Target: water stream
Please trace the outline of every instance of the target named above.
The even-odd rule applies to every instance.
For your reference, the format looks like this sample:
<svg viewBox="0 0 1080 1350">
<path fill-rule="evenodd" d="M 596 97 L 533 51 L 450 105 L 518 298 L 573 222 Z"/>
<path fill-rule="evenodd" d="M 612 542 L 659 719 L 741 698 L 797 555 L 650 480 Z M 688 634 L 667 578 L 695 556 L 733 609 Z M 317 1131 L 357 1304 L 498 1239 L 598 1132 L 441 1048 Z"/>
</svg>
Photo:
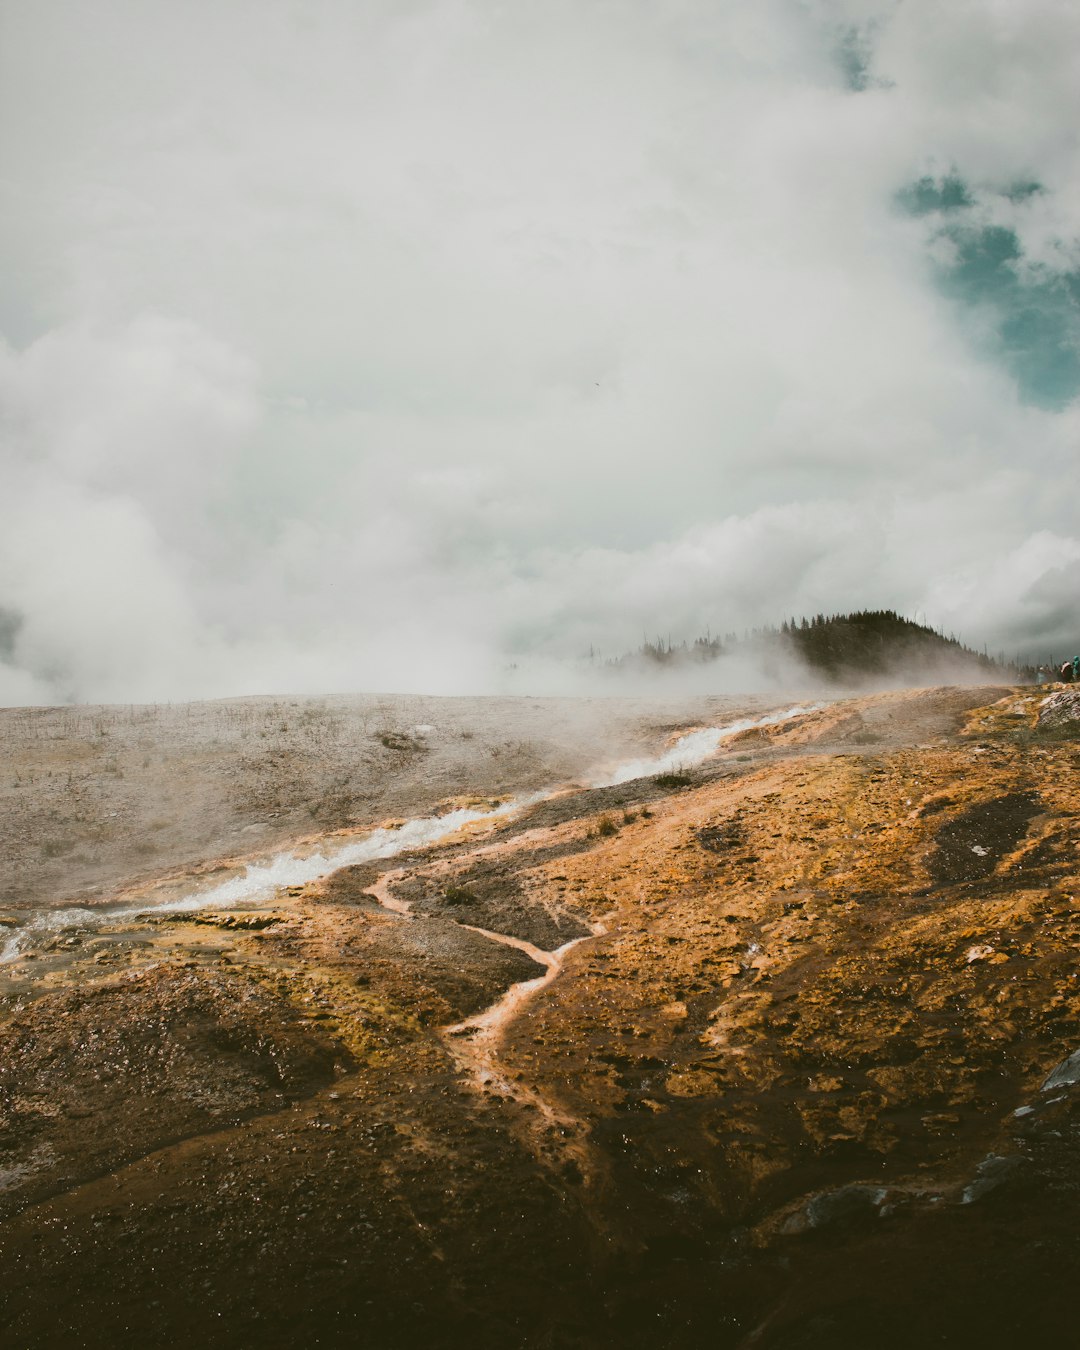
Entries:
<svg viewBox="0 0 1080 1350">
<path fill-rule="evenodd" d="M 394 827 L 379 827 L 361 838 L 322 852 L 283 851 L 264 861 L 248 864 L 244 871 L 214 885 L 199 887 L 178 898 L 40 911 L 9 935 L 0 950 L 0 965 L 9 963 L 50 936 L 64 929 L 90 929 L 145 914 L 180 914 L 206 909 L 219 909 L 267 899 L 281 889 L 320 880 L 343 867 L 391 857 L 442 842 L 469 825 L 481 822 L 493 822 L 548 799 L 563 789 L 556 787 L 513 799 L 489 809 L 462 808 L 440 815 L 416 818 Z M 585 781 L 594 788 L 618 785 L 639 778 L 695 767 L 713 755 L 726 738 L 752 728 L 772 726 L 818 710 L 818 705 L 801 705 L 753 719 L 742 719 L 722 726 L 691 731 L 677 739 L 671 747 L 658 756 L 622 762 Z"/>
</svg>

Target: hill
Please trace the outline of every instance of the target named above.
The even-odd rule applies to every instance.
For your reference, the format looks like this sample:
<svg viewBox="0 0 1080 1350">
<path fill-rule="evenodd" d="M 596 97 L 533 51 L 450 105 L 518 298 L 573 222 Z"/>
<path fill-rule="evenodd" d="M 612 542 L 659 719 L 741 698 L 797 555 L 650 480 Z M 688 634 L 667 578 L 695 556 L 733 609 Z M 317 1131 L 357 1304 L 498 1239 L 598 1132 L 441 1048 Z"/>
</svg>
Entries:
<svg viewBox="0 0 1080 1350">
<path fill-rule="evenodd" d="M 645 641 L 639 649 L 607 664 L 618 669 L 710 663 L 734 656 L 755 660 L 767 672 L 776 673 L 792 664 L 827 683 L 851 685 L 870 681 L 909 678 L 925 671 L 940 682 L 951 672 L 966 680 L 1027 678 L 1028 672 L 1001 654 L 996 659 L 970 648 L 956 638 L 888 610 L 867 610 L 844 614 L 785 620 L 779 627 L 769 626 L 745 631 L 741 639 L 733 631 L 721 637 L 708 634 L 678 645 L 663 640 Z"/>
<path fill-rule="evenodd" d="M 965 646 L 957 639 L 901 616 L 890 610 L 858 612 L 846 615 L 822 616 L 782 625 L 781 635 L 809 667 L 827 677 L 840 678 L 850 674 L 879 675 L 906 667 L 955 661 L 976 667 L 987 675 L 1013 674 L 1013 668 Z"/>
</svg>

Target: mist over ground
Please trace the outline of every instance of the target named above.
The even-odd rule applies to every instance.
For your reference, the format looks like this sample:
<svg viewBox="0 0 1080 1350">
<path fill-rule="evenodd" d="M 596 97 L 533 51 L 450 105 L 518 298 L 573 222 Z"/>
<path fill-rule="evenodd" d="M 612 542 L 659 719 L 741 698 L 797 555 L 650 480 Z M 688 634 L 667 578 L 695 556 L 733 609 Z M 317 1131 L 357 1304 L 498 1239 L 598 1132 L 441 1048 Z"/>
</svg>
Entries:
<svg viewBox="0 0 1080 1350">
<path fill-rule="evenodd" d="M 400 3 L 0 0 L 0 702 L 133 701 L 363 689 L 438 692 L 577 690 L 585 652 L 617 657 L 648 636 L 775 623 L 785 616 L 887 605 L 982 645 L 1038 660 L 1070 654 L 1079 636 L 1080 540 L 1076 464 L 1080 378 L 1080 89 L 1075 78 L 1080 11 L 1062 2 L 836 0 L 506 5 L 487 0 Z"/>
</svg>

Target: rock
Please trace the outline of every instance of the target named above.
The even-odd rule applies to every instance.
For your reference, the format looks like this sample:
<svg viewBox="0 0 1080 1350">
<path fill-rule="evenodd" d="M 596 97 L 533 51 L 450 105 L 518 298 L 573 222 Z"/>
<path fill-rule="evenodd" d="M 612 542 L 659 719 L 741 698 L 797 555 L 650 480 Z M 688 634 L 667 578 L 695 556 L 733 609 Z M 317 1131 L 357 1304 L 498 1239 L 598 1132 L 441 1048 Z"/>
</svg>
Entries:
<svg viewBox="0 0 1080 1350">
<path fill-rule="evenodd" d="M 965 960 L 967 964 L 971 964 L 991 960 L 995 955 L 995 949 L 991 946 L 987 944 L 977 944 L 968 948 L 965 953 Z"/>
<path fill-rule="evenodd" d="M 1027 1160 L 1017 1155 L 1003 1156 L 990 1154 L 978 1165 L 976 1179 L 963 1190 L 961 1204 L 974 1203 L 1000 1187 L 1012 1178 L 1016 1172 L 1024 1166 Z"/>
<path fill-rule="evenodd" d="M 1041 1092 L 1064 1086 L 1080 1083 L 1080 1050 L 1076 1050 L 1053 1070 L 1042 1083 Z"/>
<path fill-rule="evenodd" d="M 861 1183 L 852 1183 L 836 1190 L 817 1195 L 810 1200 L 800 1212 L 790 1218 L 784 1226 L 784 1232 L 793 1233 L 844 1223 L 880 1217 L 882 1206 L 888 1195 L 887 1188 Z"/>
<path fill-rule="evenodd" d="M 1041 702 L 1037 722 L 1038 726 L 1056 726 L 1071 721 L 1080 720 L 1080 689 L 1066 687 L 1051 694 Z"/>
</svg>

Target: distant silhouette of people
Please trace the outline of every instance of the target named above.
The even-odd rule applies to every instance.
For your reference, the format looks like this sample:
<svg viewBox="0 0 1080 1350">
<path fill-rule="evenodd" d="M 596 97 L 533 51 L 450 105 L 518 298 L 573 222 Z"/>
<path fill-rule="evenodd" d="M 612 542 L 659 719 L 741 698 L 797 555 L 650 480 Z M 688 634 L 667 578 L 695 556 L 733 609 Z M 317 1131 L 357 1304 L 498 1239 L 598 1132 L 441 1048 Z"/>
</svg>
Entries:
<svg viewBox="0 0 1080 1350">
<path fill-rule="evenodd" d="M 1072 664 L 1072 678 L 1073 682 L 1080 682 L 1080 655 L 1073 657 Z"/>
</svg>

